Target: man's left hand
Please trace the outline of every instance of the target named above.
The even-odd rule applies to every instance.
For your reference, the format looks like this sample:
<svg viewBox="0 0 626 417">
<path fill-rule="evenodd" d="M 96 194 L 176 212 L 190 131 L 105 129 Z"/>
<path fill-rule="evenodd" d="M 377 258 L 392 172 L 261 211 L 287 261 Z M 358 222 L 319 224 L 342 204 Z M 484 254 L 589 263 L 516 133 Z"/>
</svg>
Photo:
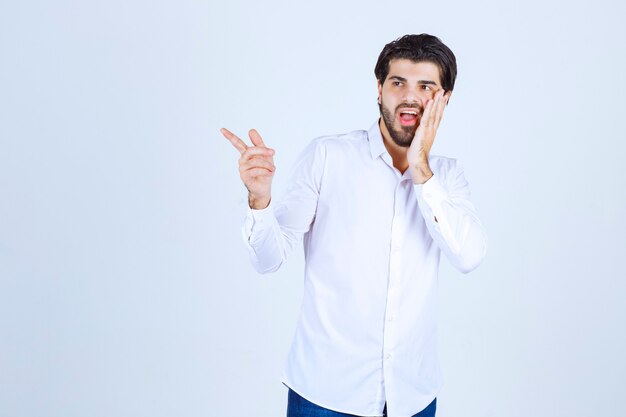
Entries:
<svg viewBox="0 0 626 417">
<path fill-rule="evenodd" d="M 428 157 L 444 112 L 444 108 L 447 103 L 451 93 L 442 89 L 436 92 L 432 100 L 428 101 L 425 107 L 413 140 L 407 152 L 407 158 L 413 182 L 417 184 L 422 184 L 428 180 L 433 174 L 428 163 Z"/>
</svg>

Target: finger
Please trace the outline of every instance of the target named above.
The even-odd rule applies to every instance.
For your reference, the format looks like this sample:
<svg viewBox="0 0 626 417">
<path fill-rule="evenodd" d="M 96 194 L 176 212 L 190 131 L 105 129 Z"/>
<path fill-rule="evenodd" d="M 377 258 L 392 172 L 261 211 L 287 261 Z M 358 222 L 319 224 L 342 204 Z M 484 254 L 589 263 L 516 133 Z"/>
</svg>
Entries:
<svg viewBox="0 0 626 417">
<path fill-rule="evenodd" d="M 439 125 L 443 115 L 443 113 L 445 106 L 445 96 L 443 90 L 442 91 L 439 97 L 436 111 L 434 121 L 434 125 L 437 129 Z"/>
<path fill-rule="evenodd" d="M 243 162 L 255 156 L 259 156 L 269 158 L 271 159 L 275 152 L 272 148 L 258 147 L 248 147 L 245 152 L 241 154 L 240 161 Z"/>
<path fill-rule="evenodd" d="M 442 98 L 443 104 L 442 102 L 441 119 L 443 116 L 443 114 L 448 103 L 449 98 L 451 94 L 452 93 L 448 91 L 444 93 Z"/>
<path fill-rule="evenodd" d="M 439 114 L 442 107 L 443 103 L 444 90 L 439 90 L 441 91 L 438 91 L 436 99 L 436 105 L 434 111 L 434 115 L 436 116 Z"/>
<path fill-rule="evenodd" d="M 430 99 L 427 103 L 422 114 L 422 117 L 420 121 L 420 126 L 422 126 L 422 124 L 425 128 L 430 122 L 432 109 L 434 100 Z"/>
<path fill-rule="evenodd" d="M 245 175 L 245 176 L 256 177 L 262 176 L 271 177 L 273 174 L 273 172 L 267 169 L 263 168 L 253 168 L 246 171 L 242 172 L 242 176 Z"/>
<path fill-rule="evenodd" d="M 243 141 L 234 134 L 225 128 L 221 128 L 220 131 L 231 143 L 237 150 L 241 153 L 245 152 L 248 147 Z"/>
<path fill-rule="evenodd" d="M 239 165 L 239 170 L 242 171 L 249 170 L 247 169 L 259 167 L 265 168 L 271 171 L 275 171 L 275 165 L 270 161 L 258 158 L 254 158 Z"/>
<path fill-rule="evenodd" d="M 266 147 L 266 146 L 262 139 L 260 135 L 255 129 L 251 129 L 249 132 L 249 136 L 253 144 L 256 146 Z"/>
</svg>

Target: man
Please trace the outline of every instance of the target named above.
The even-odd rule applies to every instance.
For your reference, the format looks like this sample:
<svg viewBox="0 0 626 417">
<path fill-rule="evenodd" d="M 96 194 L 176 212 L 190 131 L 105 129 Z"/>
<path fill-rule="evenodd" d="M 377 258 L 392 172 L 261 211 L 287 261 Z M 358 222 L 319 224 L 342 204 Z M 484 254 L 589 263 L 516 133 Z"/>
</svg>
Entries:
<svg viewBox="0 0 626 417">
<path fill-rule="evenodd" d="M 314 416 L 434 416 L 441 378 L 436 349 L 436 311 L 438 266 L 441 251 L 459 271 L 466 273 L 476 268 L 486 254 L 486 235 L 476 213 L 461 166 L 456 160 L 429 154 L 446 105 L 453 90 L 457 70 L 454 54 L 436 37 L 426 34 L 405 36 L 384 46 L 374 70 L 378 81 L 378 101 L 381 118 L 367 131 L 355 131 L 344 135 L 319 137 L 310 142 L 298 158 L 283 199 L 274 202 L 271 197 L 271 184 L 275 169 L 273 161 L 274 149 L 268 148 L 256 130 L 249 131 L 252 147 L 224 128 L 221 133 L 240 151 L 239 174 L 249 192 L 249 208 L 242 230 L 252 263 L 259 274 L 276 271 L 299 242 L 304 237 L 305 277 L 302 309 L 281 380 L 289 388 L 287 417 Z"/>
</svg>

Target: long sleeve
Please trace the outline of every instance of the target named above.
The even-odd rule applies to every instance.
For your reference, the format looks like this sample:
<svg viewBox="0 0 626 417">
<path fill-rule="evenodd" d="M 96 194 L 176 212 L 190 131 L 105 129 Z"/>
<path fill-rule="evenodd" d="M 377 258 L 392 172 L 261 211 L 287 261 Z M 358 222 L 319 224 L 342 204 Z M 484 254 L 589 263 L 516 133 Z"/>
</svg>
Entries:
<svg viewBox="0 0 626 417">
<path fill-rule="evenodd" d="M 470 199 L 469 185 L 465 178 L 463 169 L 456 160 L 450 160 L 454 162 L 454 168 L 440 181 L 440 176 L 436 173 L 427 181 L 423 184 L 414 184 L 419 206 L 431 236 L 438 246 L 456 269 L 464 273 L 470 272 L 482 262 L 487 250 L 487 237 L 483 226 L 479 219 L 475 208 Z"/>
<path fill-rule="evenodd" d="M 280 380 L 288 387 L 327 408 L 353 415 L 381 416 L 387 403 L 388 416 L 413 416 L 431 403 L 441 389 L 442 377 L 437 352 L 438 271 L 441 257 L 447 255 L 455 266 L 465 273 L 475 267 L 484 256 L 485 236 L 469 198 L 467 182 L 454 159 L 432 154 L 428 161 L 435 175 L 423 185 L 413 186 L 411 171 L 399 172 L 386 149 L 378 118 L 369 129 L 320 138 L 309 145 L 298 159 L 283 192 L 264 210 L 248 210 L 243 235 L 254 267 L 261 273 L 277 270 L 302 239 L 305 259 L 301 310 Z"/>
<path fill-rule="evenodd" d="M 262 274 L 277 271 L 309 229 L 315 216 L 324 167 L 325 153 L 322 138 L 318 138 L 311 141 L 300 154 L 295 163 L 288 180 L 285 194 L 281 200 L 277 202 L 272 198 L 268 207 L 260 210 L 249 208 L 242 227 L 242 235 L 249 254 L 249 258 L 256 271 Z"/>
</svg>

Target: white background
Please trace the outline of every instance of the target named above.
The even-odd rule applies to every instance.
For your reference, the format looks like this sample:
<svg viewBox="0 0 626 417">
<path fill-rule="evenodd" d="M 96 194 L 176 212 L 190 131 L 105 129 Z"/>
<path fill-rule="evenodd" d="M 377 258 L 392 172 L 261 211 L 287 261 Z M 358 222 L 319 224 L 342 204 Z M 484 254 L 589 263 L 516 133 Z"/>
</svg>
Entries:
<svg viewBox="0 0 626 417">
<path fill-rule="evenodd" d="M 377 118 L 374 64 L 385 43 L 407 33 L 431 33 L 441 38 L 456 54 L 460 74 L 432 152 L 458 158 L 465 167 L 475 204 L 489 234 L 489 252 L 483 264 L 470 275 L 459 274 L 443 258 L 440 276 L 440 352 L 445 384 L 438 398 L 438 417 L 624 416 L 626 274 L 624 270 L 626 211 L 624 162 L 626 76 L 624 5 L 617 1 L 436 2 L 82 1 L 0 2 L 0 416 L 223 416 L 285 416 L 287 390 L 278 380 L 294 329 L 302 295 L 303 259 L 301 246 L 277 274 L 258 276 L 250 266 L 239 231 L 248 201 L 237 171 L 238 153 L 218 132 L 224 126 L 243 136 L 254 126 L 277 152 L 274 195 L 278 198 L 297 153 L 314 137 L 368 128 Z"/>
</svg>

